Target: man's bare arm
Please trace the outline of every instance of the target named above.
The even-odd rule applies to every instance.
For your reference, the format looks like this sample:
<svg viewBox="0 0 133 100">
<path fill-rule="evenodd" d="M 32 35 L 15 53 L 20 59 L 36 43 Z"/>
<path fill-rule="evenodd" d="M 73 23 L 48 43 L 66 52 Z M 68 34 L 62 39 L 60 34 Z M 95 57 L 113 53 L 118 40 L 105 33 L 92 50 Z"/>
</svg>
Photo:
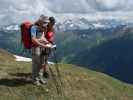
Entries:
<svg viewBox="0 0 133 100">
<path fill-rule="evenodd" d="M 39 46 L 46 48 L 48 48 L 48 46 L 47 46 L 39 41 L 40 40 L 34 37 L 32 37 L 32 42 Z"/>
</svg>

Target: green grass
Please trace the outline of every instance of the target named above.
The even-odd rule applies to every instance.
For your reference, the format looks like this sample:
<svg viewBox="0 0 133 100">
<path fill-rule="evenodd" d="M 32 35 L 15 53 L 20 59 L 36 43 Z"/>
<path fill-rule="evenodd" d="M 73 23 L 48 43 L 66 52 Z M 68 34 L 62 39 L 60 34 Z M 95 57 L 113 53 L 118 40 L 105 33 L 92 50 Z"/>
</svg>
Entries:
<svg viewBox="0 0 133 100">
<path fill-rule="evenodd" d="M 133 86 L 122 82 L 106 75 L 98 72 L 96 72 L 86 69 L 74 65 L 66 64 L 59 64 L 59 66 L 63 83 L 62 90 L 64 90 L 64 96 L 59 95 L 55 86 L 55 80 L 54 82 L 51 76 L 47 83 L 49 84 L 38 86 L 33 85 L 30 79 L 31 71 L 31 63 L 20 62 L 16 62 L 11 54 L 6 52 L 7 51 L 0 50 L 0 100 L 133 100 Z M 49 67 L 54 71 L 55 75 L 55 76 L 57 76 L 54 64 Z M 56 79 L 58 79 L 58 83 L 59 83 L 59 79 L 56 77 Z"/>
</svg>

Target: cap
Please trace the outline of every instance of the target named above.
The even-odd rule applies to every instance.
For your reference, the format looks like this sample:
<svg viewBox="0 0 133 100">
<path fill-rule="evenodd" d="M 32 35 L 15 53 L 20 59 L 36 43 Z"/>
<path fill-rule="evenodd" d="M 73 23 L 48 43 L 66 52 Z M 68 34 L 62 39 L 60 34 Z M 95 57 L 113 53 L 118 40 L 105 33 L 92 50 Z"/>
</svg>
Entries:
<svg viewBox="0 0 133 100">
<path fill-rule="evenodd" d="M 49 23 L 50 21 L 49 22 L 49 17 L 47 16 L 41 15 L 39 18 L 39 20 L 45 23 Z"/>
</svg>

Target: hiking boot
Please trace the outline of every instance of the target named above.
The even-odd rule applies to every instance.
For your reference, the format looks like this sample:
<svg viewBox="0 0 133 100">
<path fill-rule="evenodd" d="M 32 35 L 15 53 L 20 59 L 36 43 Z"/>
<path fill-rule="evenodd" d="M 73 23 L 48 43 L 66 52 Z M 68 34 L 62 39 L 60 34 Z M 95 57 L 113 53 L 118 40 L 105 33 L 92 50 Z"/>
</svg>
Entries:
<svg viewBox="0 0 133 100">
<path fill-rule="evenodd" d="M 46 84 L 47 83 L 45 79 L 44 81 L 43 74 L 41 71 L 39 74 L 39 80 L 42 84 Z"/>
<path fill-rule="evenodd" d="M 48 72 L 44 72 L 43 75 L 43 77 L 48 78 L 49 78 L 49 73 Z"/>
<path fill-rule="evenodd" d="M 33 80 L 33 84 L 38 86 L 42 85 L 41 84 L 39 80 L 35 80 L 34 82 Z"/>
<path fill-rule="evenodd" d="M 39 81 L 43 84 L 46 84 L 48 82 L 42 78 L 41 77 Z"/>
<path fill-rule="evenodd" d="M 40 80 L 40 78 L 38 77 L 32 77 L 33 84 L 38 86 L 41 85 Z"/>
</svg>

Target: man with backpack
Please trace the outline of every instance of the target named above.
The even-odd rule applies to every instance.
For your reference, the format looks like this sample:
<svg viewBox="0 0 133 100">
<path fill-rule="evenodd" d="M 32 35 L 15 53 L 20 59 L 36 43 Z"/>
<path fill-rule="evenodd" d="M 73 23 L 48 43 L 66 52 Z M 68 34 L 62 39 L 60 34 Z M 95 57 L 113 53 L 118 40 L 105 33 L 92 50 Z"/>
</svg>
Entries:
<svg viewBox="0 0 133 100">
<path fill-rule="evenodd" d="M 36 85 L 40 85 L 41 83 L 44 84 L 46 83 L 46 79 L 45 81 L 43 77 L 44 70 L 44 66 L 45 60 L 43 54 L 42 56 L 43 48 L 51 48 L 52 45 L 50 44 L 49 43 L 45 37 L 41 38 L 43 35 L 44 34 L 47 32 L 47 26 L 49 22 L 49 17 L 42 15 L 41 15 L 39 19 L 36 21 L 34 25 L 32 25 L 31 30 L 31 38 L 32 42 L 35 46 L 32 47 L 32 75 L 33 81 Z M 47 45 L 48 44 L 50 45 Z"/>
<path fill-rule="evenodd" d="M 41 15 L 39 19 L 33 24 L 31 22 L 27 21 L 23 22 L 21 25 L 21 30 L 22 42 L 24 46 L 25 49 L 31 49 L 32 53 L 32 77 L 33 81 L 36 85 L 45 84 L 46 82 L 43 77 L 43 70 L 44 72 L 43 68 L 45 67 L 43 67 L 45 62 L 42 56 L 43 47 L 44 48 L 49 48 L 53 45 L 49 44 L 49 43 L 45 37 L 42 38 L 42 36 L 46 33 L 47 29 L 47 26 L 49 22 L 49 17 L 42 15 Z M 47 45 L 48 44 L 50 45 Z"/>
</svg>

